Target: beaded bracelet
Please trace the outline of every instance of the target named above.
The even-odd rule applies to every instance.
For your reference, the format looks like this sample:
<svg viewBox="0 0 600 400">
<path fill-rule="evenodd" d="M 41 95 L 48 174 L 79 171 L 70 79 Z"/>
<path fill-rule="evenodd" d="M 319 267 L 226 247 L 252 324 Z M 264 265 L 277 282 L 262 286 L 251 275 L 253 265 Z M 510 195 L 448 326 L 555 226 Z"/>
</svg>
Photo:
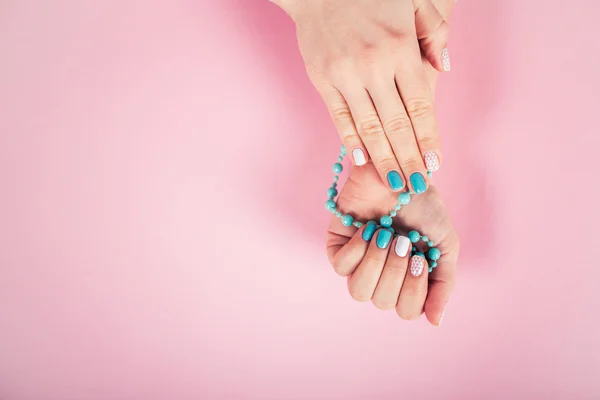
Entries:
<svg viewBox="0 0 600 400">
<path fill-rule="evenodd" d="M 337 186 L 339 179 L 339 174 L 343 171 L 343 167 L 341 163 L 347 154 L 346 148 L 342 144 L 340 154 L 337 159 L 337 162 L 333 165 L 334 181 L 332 185 L 327 191 L 328 199 L 325 204 L 326 209 L 339 218 L 344 226 L 353 226 L 359 228 L 366 224 L 373 224 L 377 225 L 377 229 L 383 228 L 388 230 L 396 237 L 400 236 L 391 226 L 394 218 L 402 207 L 408 205 L 414 192 L 406 191 L 399 194 L 397 203 L 389 214 L 381 217 L 379 223 L 373 221 L 363 222 L 357 221 L 349 214 L 342 213 L 338 208 L 335 200 L 338 194 Z M 427 259 L 430 273 L 437 267 L 441 254 L 439 249 L 434 246 L 434 242 L 427 237 L 429 236 L 421 235 L 417 230 L 412 230 L 407 234 L 408 239 L 413 243 L 411 256 L 417 255 Z M 420 241 L 424 242 L 429 248 L 426 254 L 417 250 L 415 244 Z M 428 176 L 432 175 L 431 171 L 427 171 Z"/>
</svg>

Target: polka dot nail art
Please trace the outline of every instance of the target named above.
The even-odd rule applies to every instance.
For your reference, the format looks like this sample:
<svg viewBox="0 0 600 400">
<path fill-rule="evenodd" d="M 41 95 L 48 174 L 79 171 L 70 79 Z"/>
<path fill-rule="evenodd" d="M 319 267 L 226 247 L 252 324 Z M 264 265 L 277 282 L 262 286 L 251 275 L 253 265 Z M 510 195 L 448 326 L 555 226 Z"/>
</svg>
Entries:
<svg viewBox="0 0 600 400">
<path fill-rule="evenodd" d="M 410 265 L 410 271 L 413 276 L 418 277 L 422 274 L 424 268 L 425 258 L 421 256 L 417 255 L 416 255 L 411 258 Z"/>
<path fill-rule="evenodd" d="M 430 151 L 426 153 L 425 153 L 424 157 L 427 170 L 430 171 L 434 172 L 438 170 L 440 166 L 439 159 L 437 155 L 434 151 Z"/>
</svg>

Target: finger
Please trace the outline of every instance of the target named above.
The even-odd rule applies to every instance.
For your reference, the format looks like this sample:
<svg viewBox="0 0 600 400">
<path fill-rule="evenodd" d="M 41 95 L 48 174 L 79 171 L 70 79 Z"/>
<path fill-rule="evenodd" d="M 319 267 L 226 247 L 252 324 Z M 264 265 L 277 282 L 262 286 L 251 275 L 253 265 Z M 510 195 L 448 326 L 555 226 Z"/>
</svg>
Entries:
<svg viewBox="0 0 600 400">
<path fill-rule="evenodd" d="M 375 223 L 369 223 L 360 228 L 346 244 L 336 244 L 328 247 L 328 255 L 331 263 L 338 274 L 342 276 L 347 276 L 353 273 L 365 256 L 370 241 L 377 227 Z"/>
<path fill-rule="evenodd" d="M 422 313 L 428 290 L 428 267 L 425 257 L 417 253 L 410 258 L 408 271 L 401 290 L 396 310 L 397 314 L 403 319 L 408 320 L 413 320 L 418 318 Z"/>
<path fill-rule="evenodd" d="M 342 94 L 334 86 L 325 86 L 317 89 L 325 102 L 335 126 L 338 132 L 342 142 L 351 156 L 352 161 L 354 165 L 359 166 L 365 165 L 368 160 L 368 153 L 358 133 L 349 107 Z"/>
<path fill-rule="evenodd" d="M 383 182 L 386 182 L 393 191 L 399 191 L 405 186 L 401 171 L 395 155 L 386 137 L 385 132 L 371 98 L 368 92 L 363 88 L 355 88 L 343 93 L 348 102 L 361 139 L 365 146 Z"/>
<path fill-rule="evenodd" d="M 390 251 L 382 273 L 374 293 L 372 300 L 373 304 L 378 308 L 385 310 L 393 309 L 397 304 L 400 292 L 407 270 L 409 257 L 408 257 L 411 247 L 410 241 L 407 237 L 399 236 L 392 242 Z"/>
<path fill-rule="evenodd" d="M 448 52 L 446 48 L 450 29 L 449 25 L 445 20 L 431 0 L 415 0 L 415 22 L 417 34 L 421 48 L 425 56 L 434 68 L 440 71 L 450 71 L 450 60 Z"/>
<path fill-rule="evenodd" d="M 421 164 L 424 172 L 428 171 L 435 171 L 439 169 L 441 161 L 441 145 L 433 101 L 433 97 L 425 71 L 422 67 L 420 56 L 415 55 L 414 57 L 407 57 L 404 62 L 398 68 L 396 75 L 396 81 L 401 98 L 410 118 L 419 148 L 421 157 Z M 415 175 L 415 186 L 423 182 Z"/>
<path fill-rule="evenodd" d="M 382 272 L 387 258 L 392 235 L 390 230 L 384 228 L 378 230 L 375 234 L 371 242 L 365 255 L 355 271 L 348 280 L 348 288 L 351 295 L 355 300 L 364 302 L 370 300 L 372 297 Z"/>
<path fill-rule="evenodd" d="M 437 261 L 437 265 L 430 275 L 429 290 L 424 309 L 427 318 L 430 323 L 437 326 L 441 325 L 445 309 L 454 288 L 459 245 L 457 236 L 454 235 L 438 246 L 441 252 L 441 257 Z"/>
<path fill-rule="evenodd" d="M 421 154 L 411 120 L 403 104 L 394 81 L 387 82 L 381 81 L 369 89 L 384 129 L 387 138 L 399 163 L 403 176 L 408 178 L 408 182 L 412 191 L 416 193 L 422 193 L 426 191 L 427 187 L 426 169 Z"/>
</svg>

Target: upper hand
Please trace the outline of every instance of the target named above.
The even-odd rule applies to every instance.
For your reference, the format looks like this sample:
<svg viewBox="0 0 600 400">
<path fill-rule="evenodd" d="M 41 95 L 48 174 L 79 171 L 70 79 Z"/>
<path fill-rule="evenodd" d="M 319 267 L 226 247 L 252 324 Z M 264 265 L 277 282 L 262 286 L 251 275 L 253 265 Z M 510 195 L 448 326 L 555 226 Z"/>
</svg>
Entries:
<svg viewBox="0 0 600 400">
<path fill-rule="evenodd" d="M 303 0 L 279 0 L 280 4 L 296 22 L 299 46 L 310 78 L 326 103 L 338 131 L 355 165 L 363 165 L 371 158 L 383 182 L 394 191 L 400 191 L 408 184 L 411 190 L 418 193 L 425 191 L 427 186 L 427 170 L 437 170 L 441 161 L 441 148 L 434 108 L 432 91 L 421 59 L 421 49 L 434 68 L 444 70 L 443 53 L 450 28 L 430 0 Z"/>
</svg>

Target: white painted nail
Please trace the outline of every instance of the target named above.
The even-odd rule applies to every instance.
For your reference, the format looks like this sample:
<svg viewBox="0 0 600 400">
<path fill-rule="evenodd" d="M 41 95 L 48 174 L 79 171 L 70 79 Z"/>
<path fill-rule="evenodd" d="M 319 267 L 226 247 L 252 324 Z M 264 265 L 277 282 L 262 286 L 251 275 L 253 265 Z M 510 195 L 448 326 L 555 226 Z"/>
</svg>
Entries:
<svg viewBox="0 0 600 400">
<path fill-rule="evenodd" d="M 430 171 L 434 172 L 438 170 L 440 166 L 439 159 L 435 151 L 430 151 L 426 153 L 425 152 L 424 156 L 426 167 L 428 171 Z"/>
<path fill-rule="evenodd" d="M 451 66 L 449 54 L 447 47 L 442 50 L 442 58 L 443 70 L 447 72 L 451 70 Z"/>
<path fill-rule="evenodd" d="M 395 249 L 396 254 L 400 257 L 404 257 L 407 255 L 410 248 L 410 241 L 407 237 L 401 236 L 399 236 L 396 242 Z"/>
<path fill-rule="evenodd" d="M 366 159 L 364 153 L 361 148 L 357 148 L 352 151 L 352 154 L 354 159 L 355 165 L 360 166 L 365 165 L 366 163 Z"/>
<path fill-rule="evenodd" d="M 410 265 L 410 271 L 413 276 L 418 277 L 422 274 L 424 267 L 425 258 L 421 256 L 417 255 L 416 255 L 411 258 Z"/>
</svg>

